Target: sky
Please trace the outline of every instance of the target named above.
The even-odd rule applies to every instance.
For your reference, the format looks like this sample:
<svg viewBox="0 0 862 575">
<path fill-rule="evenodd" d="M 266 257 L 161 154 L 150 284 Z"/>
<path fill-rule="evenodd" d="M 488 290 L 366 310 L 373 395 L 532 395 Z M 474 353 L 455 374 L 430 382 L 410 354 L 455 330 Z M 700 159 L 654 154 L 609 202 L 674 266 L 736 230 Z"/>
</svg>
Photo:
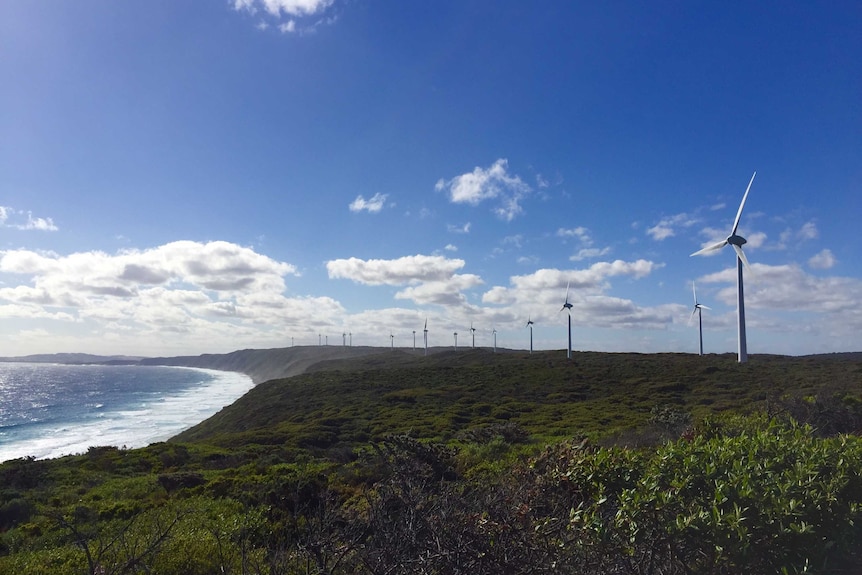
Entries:
<svg viewBox="0 0 862 575">
<path fill-rule="evenodd" d="M 531 319 L 535 349 L 566 349 L 568 285 L 574 350 L 698 353 L 692 281 L 703 309 L 704 351 L 722 353 L 736 351 L 736 256 L 729 246 L 707 257 L 689 255 L 729 235 L 743 194 L 756 171 L 737 230 L 746 240 L 745 303 L 749 353 L 805 354 L 862 350 L 862 243 L 859 231 L 862 202 L 862 7 L 858 2 L 634 2 L 443 0 L 427 3 L 374 0 L 152 0 L 146 2 L 5 0 L 0 5 L 0 356 L 69 352 L 154 356 L 228 352 L 237 349 L 326 344 L 421 348 L 426 321 L 430 346 L 460 346 L 529 348 Z"/>
</svg>

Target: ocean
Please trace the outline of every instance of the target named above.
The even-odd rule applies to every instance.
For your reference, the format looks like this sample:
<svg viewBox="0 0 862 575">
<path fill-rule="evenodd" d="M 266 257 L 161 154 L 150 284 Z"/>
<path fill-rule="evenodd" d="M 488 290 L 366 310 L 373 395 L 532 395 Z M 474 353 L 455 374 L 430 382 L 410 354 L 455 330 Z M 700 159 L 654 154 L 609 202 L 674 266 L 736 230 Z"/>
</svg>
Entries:
<svg viewBox="0 0 862 575">
<path fill-rule="evenodd" d="M 0 363 L 0 462 L 21 457 L 51 458 L 85 452 L 92 446 L 112 446 L 134 448 L 165 440 L 209 417 L 247 392 L 253 385 L 251 378 L 238 373 L 176 367 L 133 366 L 66 365 L 31 363 Z"/>
</svg>

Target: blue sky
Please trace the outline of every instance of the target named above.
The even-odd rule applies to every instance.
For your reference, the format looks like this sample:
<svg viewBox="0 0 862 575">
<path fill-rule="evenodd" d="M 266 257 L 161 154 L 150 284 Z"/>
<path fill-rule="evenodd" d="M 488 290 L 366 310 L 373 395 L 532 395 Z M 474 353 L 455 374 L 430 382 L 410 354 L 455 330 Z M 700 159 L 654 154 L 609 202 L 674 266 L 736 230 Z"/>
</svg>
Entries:
<svg viewBox="0 0 862 575">
<path fill-rule="evenodd" d="M 862 273 L 858 225 L 862 211 L 862 7 L 857 3 L 538 2 L 442 0 L 429 4 L 367 0 L 156 0 L 147 2 L 6 0 L 0 9 L 0 355 L 64 352 L 178 355 L 291 345 L 341 344 L 347 331 L 357 345 L 409 346 L 427 317 L 430 345 L 470 344 L 469 325 L 476 327 L 476 345 L 512 347 L 528 347 L 527 317 L 533 318 L 536 349 L 565 349 L 566 317 L 558 312 L 571 283 L 573 346 L 576 350 L 697 352 L 691 284 L 696 281 L 703 314 L 705 352 L 736 351 L 735 257 L 729 247 L 711 258 L 688 255 L 728 234 L 749 178 L 757 172 L 739 227 L 753 271 L 745 277 L 749 352 L 796 354 L 862 350 Z"/>
</svg>

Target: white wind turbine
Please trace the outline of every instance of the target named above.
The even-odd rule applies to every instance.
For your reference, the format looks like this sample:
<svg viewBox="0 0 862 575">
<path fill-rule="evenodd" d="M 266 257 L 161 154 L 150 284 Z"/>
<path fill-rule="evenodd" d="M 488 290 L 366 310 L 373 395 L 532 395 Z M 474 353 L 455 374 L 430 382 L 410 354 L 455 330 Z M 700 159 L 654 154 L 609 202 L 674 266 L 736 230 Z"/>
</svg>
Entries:
<svg viewBox="0 0 862 575">
<path fill-rule="evenodd" d="M 527 327 L 529 327 L 530 333 L 530 354 L 532 354 L 533 350 L 533 327 L 532 327 L 534 323 L 531 319 L 531 316 L 528 316 L 528 320 L 526 324 Z"/>
<path fill-rule="evenodd" d="M 695 314 L 699 315 L 698 316 L 699 338 L 699 355 L 703 355 L 702 321 L 702 310 L 705 309 L 709 310 L 709 307 L 698 303 L 696 292 L 695 283 L 692 281 L 692 285 L 694 300 L 694 307 L 692 313 L 689 318 L 689 325 Z"/>
<path fill-rule="evenodd" d="M 426 317 L 423 331 L 424 339 L 424 355 L 427 356 L 428 346 L 428 338 L 427 321 L 427 317 Z"/>
<path fill-rule="evenodd" d="M 497 331 L 495 327 L 494 327 L 492 331 L 494 345 L 493 343 L 493 350 L 495 354 L 497 350 Z"/>
<path fill-rule="evenodd" d="M 741 202 L 730 234 L 726 239 L 706 247 L 690 255 L 700 255 L 720 249 L 727 245 L 731 245 L 737 255 L 737 284 L 738 292 L 737 296 L 738 326 L 738 363 L 744 363 L 748 360 L 745 325 L 743 278 L 743 266 L 751 271 L 749 263 L 742 249 L 747 240 L 736 234 L 745 202 L 756 174 L 755 170 L 749 183 Z"/>
<path fill-rule="evenodd" d="M 471 325 L 470 329 L 472 338 L 472 344 L 471 346 L 474 350 L 475 346 L 475 336 L 476 328 L 473 327 L 473 323 L 471 321 Z"/>
<path fill-rule="evenodd" d="M 571 309 L 573 306 L 569 301 L 569 291 L 570 283 L 567 283 L 567 285 L 565 301 L 560 311 L 567 310 L 568 316 L 568 338 L 567 355 L 567 359 L 571 359 L 571 351 L 572 347 L 571 338 Z"/>
</svg>

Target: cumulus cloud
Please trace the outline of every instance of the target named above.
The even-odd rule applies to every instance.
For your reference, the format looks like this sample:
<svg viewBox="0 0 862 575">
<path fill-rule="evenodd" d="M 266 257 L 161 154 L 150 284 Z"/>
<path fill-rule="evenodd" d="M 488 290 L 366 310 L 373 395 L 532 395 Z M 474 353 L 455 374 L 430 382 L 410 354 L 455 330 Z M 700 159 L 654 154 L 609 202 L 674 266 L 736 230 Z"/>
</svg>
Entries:
<svg viewBox="0 0 862 575">
<path fill-rule="evenodd" d="M 589 229 L 581 226 L 574 228 L 559 228 L 556 233 L 558 237 L 578 239 L 582 247 L 574 254 L 568 258 L 572 261 L 578 261 L 605 256 L 611 252 L 611 247 L 598 248 L 592 247 L 594 243 Z"/>
<path fill-rule="evenodd" d="M 338 259 L 327 262 L 326 266 L 330 278 L 345 279 L 368 285 L 402 285 L 423 282 L 441 281 L 452 277 L 454 273 L 466 265 L 463 259 L 451 259 L 441 256 L 414 255 L 390 260 L 375 259 L 363 260 L 358 258 Z"/>
<path fill-rule="evenodd" d="M 593 242 L 590 236 L 589 230 L 584 227 L 580 226 L 578 227 L 569 229 L 565 228 L 559 228 L 556 233 L 557 237 L 570 238 L 577 238 L 583 243 L 589 245 Z"/>
<path fill-rule="evenodd" d="M 313 33 L 319 26 L 332 23 L 337 19 L 333 16 L 326 16 L 336 0 L 233 0 L 233 10 L 245 12 L 252 15 L 260 15 L 271 20 L 273 25 L 283 34 L 300 34 Z M 254 26 L 263 31 L 268 29 L 271 23 L 262 19 Z"/>
<path fill-rule="evenodd" d="M 0 271 L 8 276 L 0 291 L 0 314 L 32 319 L 47 319 L 85 324 L 85 331 L 95 342 L 126 338 L 137 346 L 165 340 L 167 333 L 183 333 L 192 338 L 184 344 L 208 344 L 208 350 L 218 343 L 215 334 L 225 335 L 227 331 L 220 323 L 229 318 L 234 331 L 223 344 L 227 346 L 239 345 L 241 332 L 260 339 L 261 328 L 285 321 L 298 300 L 286 298 L 284 276 L 297 274 L 295 266 L 274 260 L 249 248 L 222 241 L 207 242 L 179 241 L 144 250 L 125 250 L 115 254 L 100 252 L 79 252 L 66 255 L 28 250 L 9 250 L 0 252 Z M 311 317 L 332 321 L 325 312 L 328 306 L 321 305 Z"/>
<path fill-rule="evenodd" d="M 274 16 L 279 16 L 283 13 L 294 16 L 305 16 L 317 14 L 324 11 L 333 4 L 334 0 L 234 0 L 233 4 L 234 10 L 245 10 L 254 13 L 258 10 L 258 6 L 262 6 L 268 13 Z"/>
<path fill-rule="evenodd" d="M 831 269 L 836 263 L 836 259 L 830 249 L 824 249 L 808 259 L 808 265 L 813 269 Z"/>
<path fill-rule="evenodd" d="M 657 241 L 661 241 L 675 235 L 678 228 L 688 228 L 698 223 L 700 219 L 685 213 L 678 214 L 662 218 L 657 224 L 647 229 L 645 233 Z"/>
<path fill-rule="evenodd" d="M 10 207 L 0 206 L 0 227 L 22 230 L 55 231 L 59 229 L 50 217 L 33 217 L 32 212 L 14 209 Z"/>
<path fill-rule="evenodd" d="M 566 287 L 570 287 L 570 301 L 573 305 L 572 313 L 579 323 L 605 327 L 629 327 L 656 328 L 665 327 L 673 321 L 674 313 L 679 314 L 677 306 L 649 308 L 639 306 L 630 300 L 611 296 L 607 293 L 611 286 L 609 280 L 614 277 L 644 278 L 662 265 L 646 260 L 628 262 L 617 260 L 612 262 L 598 262 L 585 269 L 560 270 L 551 268 L 541 269 L 526 275 L 512 276 L 508 287 L 494 286 L 483 294 L 482 302 L 491 305 L 504 306 L 503 309 L 516 310 L 528 311 L 535 321 L 552 321 L 564 300 Z"/>
<path fill-rule="evenodd" d="M 499 159 L 488 168 L 477 167 L 471 172 L 457 176 L 449 180 L 441 179 L 435 185 L 435 190 L 447 192 L 451 203 L 463 203 L 474 206 L 486 200 L 496 200 L 497 204 L 493 209 L 494 213 L 506 221 L 510 221 L 523 212 L 520 202 L 531 190 L 530 186 L 524 182 L 517 176 L 508 174 L 508 164 L 506 159 Z"/>
<path fill-rule="evenodd" d="M 377 193 L 367 201 L 362 195 L 358 195 L 356 199 L 349 205 L 349 210 L 352 212 L 357 212 L 366 211 L 370 213 L 379 213 L 384 207 L 388 195 L 386 194 Z"/>
</svg>

